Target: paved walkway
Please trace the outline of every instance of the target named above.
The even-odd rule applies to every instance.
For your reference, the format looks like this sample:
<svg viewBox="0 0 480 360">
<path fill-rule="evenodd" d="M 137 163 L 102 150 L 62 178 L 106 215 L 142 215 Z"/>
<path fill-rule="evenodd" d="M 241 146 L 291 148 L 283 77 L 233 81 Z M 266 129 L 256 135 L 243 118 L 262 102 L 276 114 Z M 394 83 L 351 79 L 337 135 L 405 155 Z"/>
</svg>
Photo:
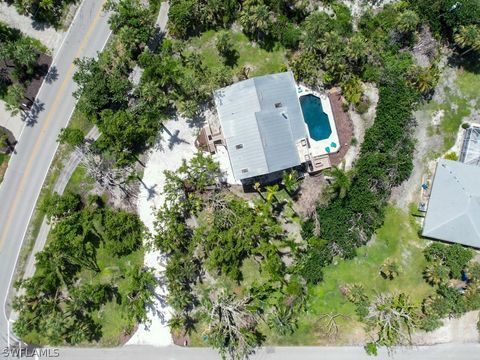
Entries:
<svg viewBox="0 0 480 360">
<path fill-rule="evenodd" d="M 142 182 L 147 187 L 141 186 L 137 204 L 139 217 L 148 228 L 153 235 L 155 231 L 154 221 L 155 223 L 157 210 L 164 203 L 163 186 L 165 177 L 164 170 L 175 170 L 181 165 L 182 159 L 191 157 L 195 152 L 194 141 L 195 137 L 193 129 L 189 128 L 185 120 L 176 121 L 172 120 L 165 123 L 163 127 L 165 131 L 160 141 L 149 153 L 149 158 L 145 166 Z M 146 252 L 144 261 L 146 266 L 153 268 L 159 282 L 155 291 L 157 295 L 154 301 L 154 306 L 148 309 L 148 324 L 139 324 L 138 328 L 126 345 L 142 345 L 167 346 L 173 343 L 168 323 L 171 316 L 171 310 L 165 302 L 168 291 L 163 279 L 165 259 L 159 250 Z M 160 34 L 164 33 L 167 23 L 169 6 L 168 2 L 162 2 L 160 10 L 155 25 Z M 135 77 L 139 82 L 141 69 L 137 67 L 137 73 Z"/>
<path fill-rule="evenodd" d="M 4 2 L 0 2 L 0 20 L 12 27 L 20 30 L 25 34 L 40 41 L 51 50 L 52 55 L 58 49 L 65 33 L 64 31 L 58 31 L 51 27 L 47 27 L 43 24 L 37 22 L 26 16 L 18 14 L 14 6 L 10 6 Z"/>
<path fill-rule="evenodd" d="M 35 270 L 35 256 L 38 252 L 42 251 L 45 245 L 51 226 L 47 221 L 46 216 L 42 222 L 40 229 L 34 244 L 34 247 L 27 261 L 25 269 L 24 278 L 33 277 Z M 82 156 L 78 151 L 74 151 L 65 163 L 65 166 L 62 170 L 53 188 L 53 191 L 61 195 L 64 191 L 73 173 L 82 160 Z M 87 135 L 86 138 L 95 141 L 101 135 L 98 129 L 95 125 Z"/>
<path fill-rule="evenodd" d="M 5 105 L 4 101 L 0 100 L 0 126 L 6 128 L 12 132 L 17 142 L 20 137 L 20 135 L 26 123 L 21 119 L 20 115 L 13 116 L 5 109 Z"/>
</svg>

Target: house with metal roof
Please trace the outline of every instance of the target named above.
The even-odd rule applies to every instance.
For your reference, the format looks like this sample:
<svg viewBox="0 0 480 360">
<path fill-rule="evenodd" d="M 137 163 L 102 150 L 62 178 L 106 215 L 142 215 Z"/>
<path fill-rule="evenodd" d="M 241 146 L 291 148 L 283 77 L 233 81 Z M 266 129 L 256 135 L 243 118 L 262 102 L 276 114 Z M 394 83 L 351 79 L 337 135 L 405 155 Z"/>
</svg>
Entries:
<svg viewBox="0 0 480 360">
<path fill-rule="evenodd" d="M 444 159 L 440 159 L 437 165 L 423 228 L 423 236 L 453 243 L 457 243 L 471 247 L 480 248 L 480 167 L 459 162 Z"/>
<path fill-rule="evenodd" d="M 261 176 L 297 166 L 303 164 L 296 147 L 296 143 L 308 137 L 297 93 L 295 81 L 291 72 L 275 74 L 252 78 L 215 91 L 214 97 L 223 135 L 229 155 L 233 173 L 236 179 L 241 180 Z"/>
</svg>

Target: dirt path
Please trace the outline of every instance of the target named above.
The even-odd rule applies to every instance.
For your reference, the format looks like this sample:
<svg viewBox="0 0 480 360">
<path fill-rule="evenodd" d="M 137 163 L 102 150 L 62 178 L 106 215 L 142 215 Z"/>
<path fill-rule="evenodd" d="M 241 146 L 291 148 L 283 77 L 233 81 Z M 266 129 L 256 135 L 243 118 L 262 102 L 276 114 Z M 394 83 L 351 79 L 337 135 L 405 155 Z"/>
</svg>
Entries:
<svg viewBox="0 0 480 360">
<path fill-rule="evenodd" d="M 416 194 L 419 194 L 422 178 L 422 176 L 428 172 L 429 164 L 429 155 L 440 152 L 443 145 L 443 138 L 442 134 L 436 134 L 432 135 L 428 133 L 428 128 L 432 123 L 432 117 L 429 111 L 425 110 L 425 106 L 421 106 L 414 114 L 417 124 L 414 136 L 416 142 L 413 161 L 414 167 L 410 178 L 398 187 L 393 189 L 392 193 L 391 200 L 396 206 L 408 212 L 408 207 L 411 202 L 415 201 Z M 455 89 L 456 74 L 455 69 L 445 66 L 446 60 L 445 58 L 441 76 L 435 91 L 432 101 L 439 103 L 444 102 L 446 96 L 445 89 Z"/>
<path fill-rule="evenodd" d="M 369 109 L 365 113 L 361 115 L 354 111 L 349 110 L 348 115 L 353 125 L 353 136 L 357 141 L 357 145 L 350 147 L 345 155 L 344 160 L 346 165 L 346 169 L 350 169 L 352 166 L 360 151 L 360 146 L 363 141 L 366 129 L 367 129 L 373 124 L 376 114 L 376 109 L 379 97 L 378 90 L 373 84 L 367 83 L 363 85 L 363 91 L 365 95 L 370 103 Z"/>
</svg>

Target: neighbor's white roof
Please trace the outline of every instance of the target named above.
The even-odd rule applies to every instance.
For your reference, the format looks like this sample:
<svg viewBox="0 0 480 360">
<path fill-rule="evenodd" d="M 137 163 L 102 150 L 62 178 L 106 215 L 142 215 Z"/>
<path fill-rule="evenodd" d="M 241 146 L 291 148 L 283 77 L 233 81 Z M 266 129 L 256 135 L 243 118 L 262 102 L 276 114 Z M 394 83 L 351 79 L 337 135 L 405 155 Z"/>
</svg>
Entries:
<svg viewBox="0 0 480 360">
<path fill-rule="evenodd" d="M 426 216 L 423 229 L 424 236 L 455 243 L 466 245 L 473 247 L 480 248 L 480 167 L 449 160 L 441 159 L 437 165 Z"/>
</svg>

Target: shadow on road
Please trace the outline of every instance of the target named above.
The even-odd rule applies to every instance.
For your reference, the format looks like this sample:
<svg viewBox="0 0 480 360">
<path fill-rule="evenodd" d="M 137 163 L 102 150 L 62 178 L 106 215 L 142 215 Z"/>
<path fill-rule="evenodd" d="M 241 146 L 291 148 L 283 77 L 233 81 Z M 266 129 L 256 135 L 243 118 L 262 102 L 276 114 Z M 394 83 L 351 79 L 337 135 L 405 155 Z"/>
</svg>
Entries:
<svg viewBox="0 0 480 360">
<path fill-rule="evenodd" d="M 50 84 L 57 80 L 59 76 L 58 73 L 58 71 L 55 65 L 52 65 L 49 70 L 44 79 L 46 83 Z"/>
<path fill-rule="evenodd" d="M 44 103 L 36 99 L 33 103 L 29 111 L 22 112 L 21 116 L 21 120 L 25 122 L 27 126 L 29 126 L 33 127 L 38 121 L 38 117 L 41 112 L 44 111 L 45 107 L 44 108 Z"/>
</svg>

